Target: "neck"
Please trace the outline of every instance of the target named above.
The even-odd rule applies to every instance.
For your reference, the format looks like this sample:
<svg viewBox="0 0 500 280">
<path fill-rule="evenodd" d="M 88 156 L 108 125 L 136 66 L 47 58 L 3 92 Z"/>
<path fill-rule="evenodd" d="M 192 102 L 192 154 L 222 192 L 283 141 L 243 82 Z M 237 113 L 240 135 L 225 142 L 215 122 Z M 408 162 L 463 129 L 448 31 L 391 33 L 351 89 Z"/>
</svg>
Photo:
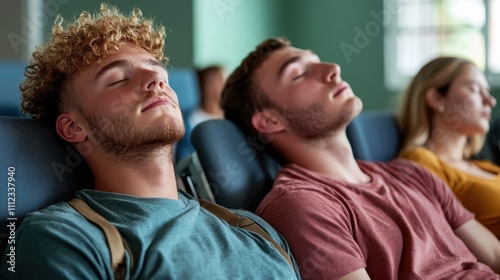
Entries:
<svg viewBox="0 0 500 280">
<path fill-rule="evenodd" d="M 459 133 L 454 130 L 450 129 L 445 126 L 441 126 L 438 128 L 433 128 L 431 131 L 438 129 L 444 132 L 438 135 L 440 136 L 431 135 L 430 139 L 426 142 L 425 146 L 436 154 L 441 158 L 447 161 L 453 162 L 454 161 L 460 161 L 464 160 L 463 153 L 465 146 L 467 142 L 467 136 L 463 134 Z"/>
<path fill-rule="evenodd" d="M 175 170 L 174 171 L 173 160 L 172 147 L 168 146 L 151 152 L 141 160 L 135 161 L 130 160 L 126 162 L 98 152 L 88 156 L 86 159 L 94 175 L 95 183 L 95 189 L 101 191 L 112 192 L 142 197 L 156 197 L 174 199 L 178 199 Z"/>
<path fill-rule="evenodd" d="M 361 170 L 353 155 L 351 146 L 344 132 L 324 139 L 312 141 L 300 139 L 294 136 L 287 136 L 283 135 L 277 136 L 272 141 L 276 141 L 277 147 L 282 147 L 280 151 L 286 159 L 311 171 L 322 174 L 336 180 L 344 182 L 357 184 L 369 182 L 371 178 Z M 293 141 L 290 137 L 296 138 Z"/>
<path fill-rule="evenodd" d="M 204 111 L 209 114 L 215 116 L 219 118 L 222 118 L 223 116 L 223 111 L 221 107 L 217 104 L 203 104 L 202 108 L 203 110 Z"/>
</svg>

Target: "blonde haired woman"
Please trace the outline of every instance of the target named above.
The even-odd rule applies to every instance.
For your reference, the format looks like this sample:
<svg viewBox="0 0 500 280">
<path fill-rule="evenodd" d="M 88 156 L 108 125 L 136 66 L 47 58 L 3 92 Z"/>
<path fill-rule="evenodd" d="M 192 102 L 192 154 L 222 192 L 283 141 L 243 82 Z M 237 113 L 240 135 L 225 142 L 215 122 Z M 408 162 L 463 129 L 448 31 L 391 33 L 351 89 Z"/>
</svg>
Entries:
<svg viewBox="0 0 500 280">
<path fill-rule="evenodd" d="M 489 129 L 489 123 L 491 116 L 491 110 L 496 104 L 496 100 L 489 92 L 489 86 L 483 73 L 469 60 L 453 57 L 439 57 L 425 64 L 412 80 L 408 88 L 405 92 L 398 116 L 398 121 L 402 134 L 402 148 L 400 156 L 417 162 L 428 168 L 447 183 L 465 207 L 476 215 L 476 219 L 492 231 L 500 239 L 500 167 L 488 161 L 473 160 L 472 156 L 479 152 L 484 142 L 484 138 Z"/>
</svg>

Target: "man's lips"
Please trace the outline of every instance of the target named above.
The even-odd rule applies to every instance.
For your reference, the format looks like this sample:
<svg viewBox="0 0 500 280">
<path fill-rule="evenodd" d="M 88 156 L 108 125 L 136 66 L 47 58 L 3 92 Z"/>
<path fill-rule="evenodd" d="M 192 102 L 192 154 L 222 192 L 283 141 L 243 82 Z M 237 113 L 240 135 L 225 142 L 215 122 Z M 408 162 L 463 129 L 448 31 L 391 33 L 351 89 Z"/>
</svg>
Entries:
<svg viewBox="0 0 500 280">
<path fill-rule="evenodd" d="M 491 112 L 484 112 L 483 111 L 482 116 L 488 120 L 488 121 L 491 120 Z"/>
<path fill-rule="evenodd" d="M 141 112 L 143 112 L 156 107 L 160 106 L 169 105 L 173 105 L 171 101 L 165 96 L 158 96 L 149 99 L 145 102 L 142 108 Z"/>
<path fill-rule="evenodd" d="M 341 82 L 335 89 L 333 97 L 337 97 L 339 95 L 347 89 L 349 88 L 349 84 L 348 84 L 345 82 Z"/>
</svg>

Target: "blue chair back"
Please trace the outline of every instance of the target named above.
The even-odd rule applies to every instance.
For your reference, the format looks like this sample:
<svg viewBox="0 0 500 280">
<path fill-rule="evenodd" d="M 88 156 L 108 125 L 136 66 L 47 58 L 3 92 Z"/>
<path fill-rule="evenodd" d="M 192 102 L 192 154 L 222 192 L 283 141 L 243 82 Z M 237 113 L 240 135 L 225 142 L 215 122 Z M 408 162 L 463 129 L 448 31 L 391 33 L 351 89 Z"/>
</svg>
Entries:
<svg viewBox="0 0 500 280">
<path fill-rule="evenodd" d="M 0 116 L 0 170 L 2 170 L 4 186 L 0 190 L 0 196 L 3 200 L 0 209 L 0 246 L 2 248 L 10 230 L 6 226 L 11 222 L 18 226 L 26 214 L 43 208 L 60 201 L 66 201 L 73 197 L 75 192 L 80 189 L 93 187 L 93 176 L 85 161 L 70 144 L 66 143 L 57 135 L 54 125 L 49 125 L 34 119 L 14 117 Z"/>
<path fill-rule="evenodd" d="M 491 124 L 490 125 L 490 129 L 486 137 L 484 145 L 482 149 L 475 157 L 477 159 L 486 159 L 491 161 L 500 166 L 500 114 L 495 114 L 492 118 Z"/>
<path fill-rule="evenodd" d="M 254 137 L 249 137 L 233 123 L 227 120 L 211 120 L 198 124 L 193 130 L 192 141 L 209 186 L 217 203 L 226 207 L 236 209 L 245 209 L 253 212 L 271 188 L 275 178 L 282 165 L 278 160 L 266 152 L 264 142 Z"/>
<path fill-rule="evenodd" d="M 169 82 L 171 87 L 177 94 L 181 110 L 185 120 L 185 128 L 186 132 L 183 138 L 176 146 L 176 162 L 183 158 L 194 152 L 190 137 L 192 129 L 186 120 L 190 113 L 197 109 L 200 105 L 200 93 L 197 74 L 194 69 L 182 68 L 176 68 L 172 69 L 168 69 L 169 75 Z"/>
<path fill-rule="evenodd" d="M 0 116 L 21 116 L 20 110 L 21 108 L 21 103 L 19 85 L 24 78 L 24 69 L 27 64 L 21 61 L 2 61 L 0 64 Z"/>
<path fill-rule="evenodd" d="M 371 111 L 363 111 L 358 117 L 357 116 L 347 128 L 346 133 L 352 147 L 353 152 L 355 159 L 370 161 L 387 161 L 398 156 L 400 141 L 400 136 L 395 114 L 388 110 L 373 110 Z"/>
</svg>

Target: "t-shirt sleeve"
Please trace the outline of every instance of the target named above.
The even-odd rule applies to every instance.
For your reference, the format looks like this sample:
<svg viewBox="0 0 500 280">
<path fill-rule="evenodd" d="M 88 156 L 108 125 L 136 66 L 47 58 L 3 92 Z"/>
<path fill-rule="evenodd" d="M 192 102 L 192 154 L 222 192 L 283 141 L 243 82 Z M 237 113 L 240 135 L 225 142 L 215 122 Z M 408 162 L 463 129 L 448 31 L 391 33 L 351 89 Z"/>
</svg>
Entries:
<svg viewBox="0 0 500 280">
<path fill-rule="evenodd" d="M 8 270 L 11 265 L 6 262 L 6 255 L 4 254 L 0 274 L 2 279 L 113 279 L 109 255 L 106 256 L 100 248 L 108 249 L 103 233 L 98 229 L 90 225 L 85 230 L 83 224 L 87 222 L 76 214 L 70 219 L 55 217 L 46 212 L 33 214 L 26 218 L 16 232 L 14 247 L 15 247 L 15 268 Z"/>
<path fill-rule="evenodd" d="M 303 279 L 335 279 L 366 266 L 361 250 L 353 237 L 351 222 L 351 216 L 339 197 L 338 201 L 327 201 L 321 191 L 295 189 L 279 193 L 272 197 L 268 197 L 264 200 L 265 205 L 259 206 L 258 214 L 266 220 L 285 236 L 291 248 L 299 267 L 300 272 Z"/>
<path fill-rule="evenodd" d="M 415 178 L 419 178 L 422 182 L 420 185 L 425 193 L 431 198 L 437 199 L 450 226 L 455 230 L 466 222 L 475 217 L 474 214 L 467 210 L 458 199 L 447 184 L 440 178 L 428 170 L 420 166 L 413 164 L 407 174 L 412 174 Z"/>
</svg>

